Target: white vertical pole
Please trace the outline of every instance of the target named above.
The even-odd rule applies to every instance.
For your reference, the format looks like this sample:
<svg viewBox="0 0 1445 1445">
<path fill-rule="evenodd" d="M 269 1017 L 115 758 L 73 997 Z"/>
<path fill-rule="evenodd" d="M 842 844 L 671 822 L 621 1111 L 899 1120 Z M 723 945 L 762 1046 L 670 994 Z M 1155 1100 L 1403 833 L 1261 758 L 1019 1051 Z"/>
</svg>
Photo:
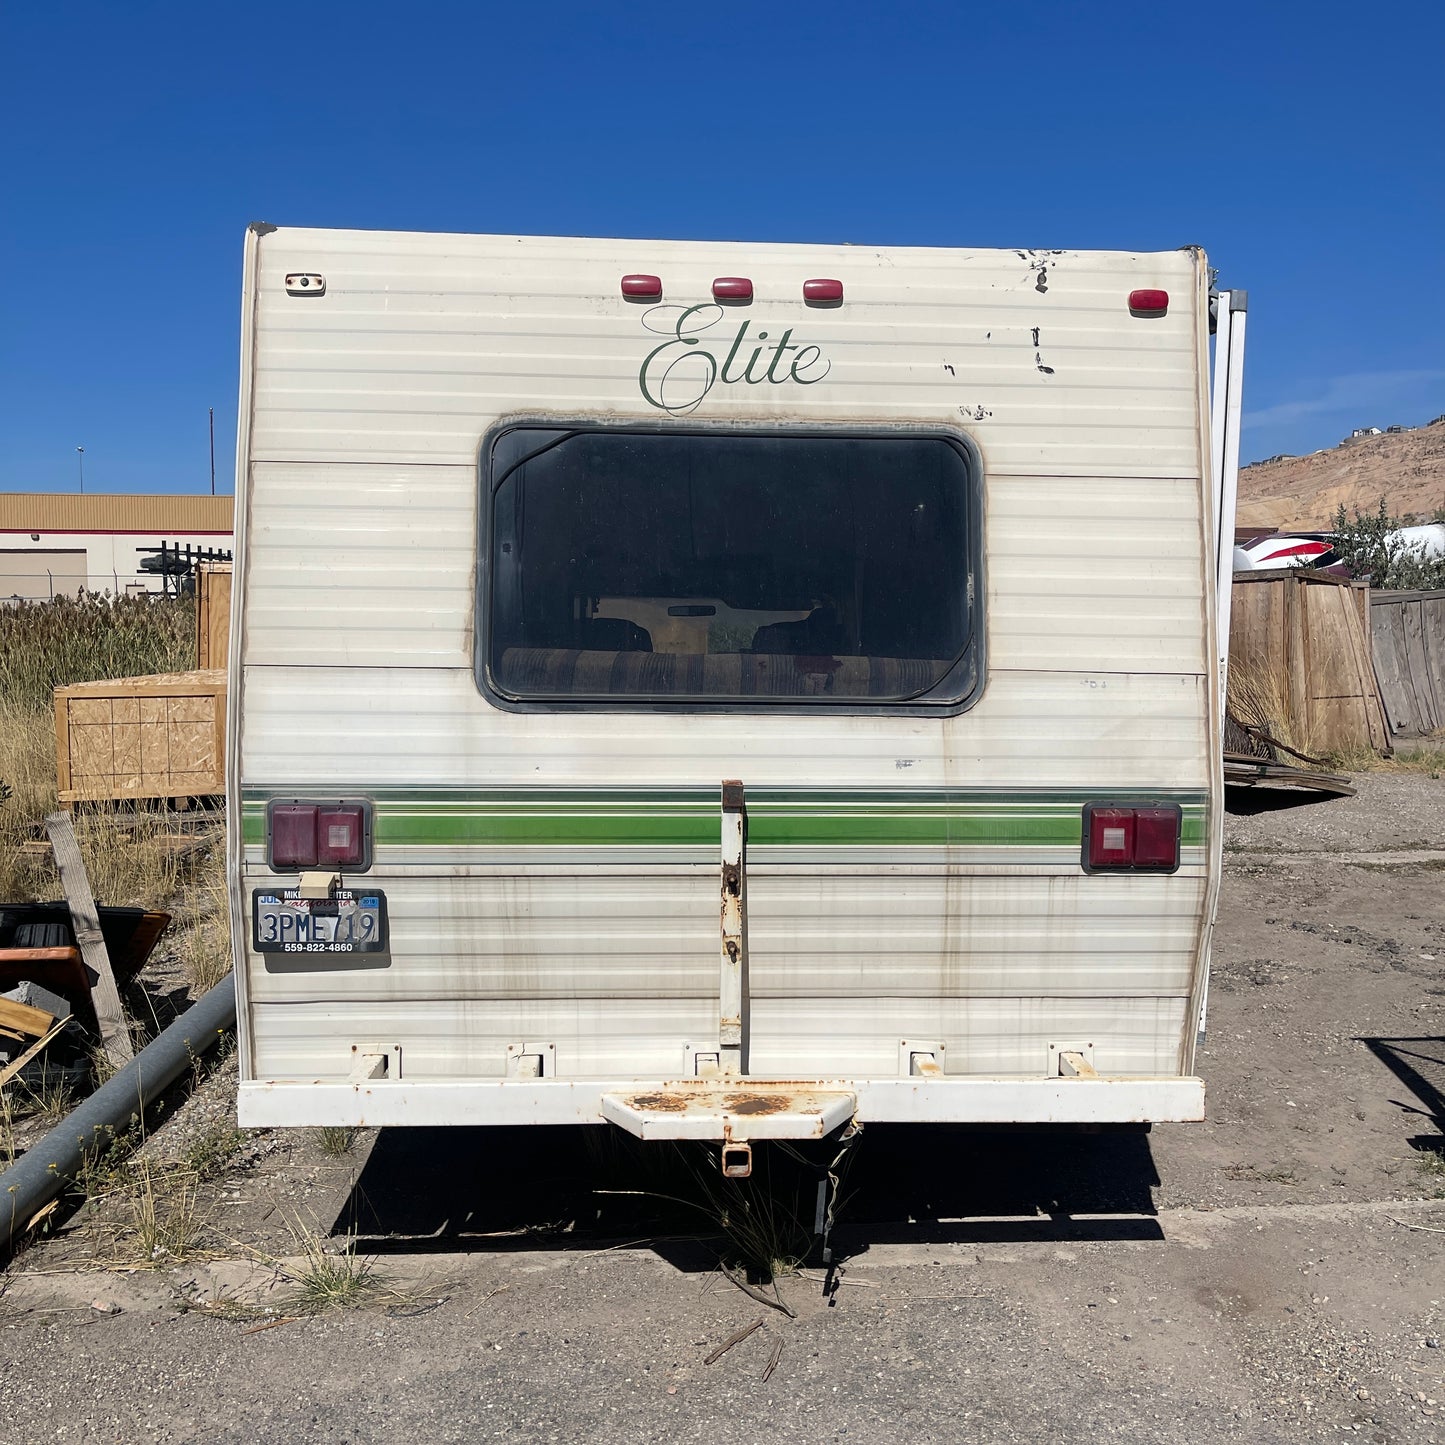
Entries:
<svg viewBox="0 0 1445 1445">
<path fill-rule="evenodd" d="M 1243 361 L 1247 315 L 1247 292 L 1227 291 L 1218 294 L 1211 425 L 1216 504 L 1217 640 L 1219 667 L 1220 715 L 1223 719 L 1227 680 L 1232 593 L 1233 545 L 1237 499 L 1242 402 Z"/>
<path fill-rule="evenodd" d="M 1247 314 L 1247 291 L 1225 291 L 1217 295 L 1213 384 L 1211 402 L 1211 451 L 1216 552 L 1216 635 L 1220 740 L 1222 745 L 1226 710 L 1233 576 L 1234 531 L 1237 501 L 1239 453 L 1242 412 L 1243 357 Z M 1207 1021 L 1209 973 L 1207 955 L 1193 1047 L 1185 1051 L 1190 1060 L 1204 1041 Z M 1222 863 L 1222 838 L 1218 836 L 1223 817 L 1215 816 L 1212 825 L 1216 833 L 1211 843 L 1211 869 L 1217 879 Z"/>
</svg>

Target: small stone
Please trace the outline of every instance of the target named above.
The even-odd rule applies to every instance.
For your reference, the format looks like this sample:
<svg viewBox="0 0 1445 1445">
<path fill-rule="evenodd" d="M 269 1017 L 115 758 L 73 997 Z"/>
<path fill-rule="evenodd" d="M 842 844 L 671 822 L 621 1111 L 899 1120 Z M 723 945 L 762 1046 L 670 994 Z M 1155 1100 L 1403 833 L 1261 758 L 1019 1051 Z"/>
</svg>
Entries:
<svg viewBox="0 0 1445 1445">
<path fill-rule="evenodd" d="M 116 1303 L 100 1299 L 96 1299 L 91 1302 L 91 1308 L 96 1312 L 109 1315 L 115 1315 L 121 1313 L 121 1307 Z"/>
<path fill-rule="evenodd" d="M 1441 1340 L 1437 1337 L 1427 1337 L 1424 1341 L 1425 1348 L 1437 1349 L 1441 1347 Z"/>
</svg>

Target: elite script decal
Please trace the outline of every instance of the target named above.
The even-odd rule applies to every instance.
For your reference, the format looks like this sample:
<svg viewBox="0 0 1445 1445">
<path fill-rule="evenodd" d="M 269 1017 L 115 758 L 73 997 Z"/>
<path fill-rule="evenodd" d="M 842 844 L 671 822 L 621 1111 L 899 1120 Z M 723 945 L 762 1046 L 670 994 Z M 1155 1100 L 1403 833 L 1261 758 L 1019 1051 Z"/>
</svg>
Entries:
<svg viewBox="0 0 1445 1445">
<path fill-rule="evenodd" d="M 722 321 L 725 308 L 707 302 L 690 307 L 656 306 L 643 313 L 642 322 L 649 331 L 668 337 L 644 358 L 638 375 L 643 398 L 653 406 L 676 416 L 694 411 L 717 382 L 781 385 L 789 381 L 808 386 L 823 380 L 832 366 L 815 344 L 793 344 L 791 327 L 775 339 L 767 330 L 750 331 L 751 323 L 745 320 L 739 325 L 721 364 L 717 358 L 726 336 L 704 338 L 702 334 Z"/>
</svg>

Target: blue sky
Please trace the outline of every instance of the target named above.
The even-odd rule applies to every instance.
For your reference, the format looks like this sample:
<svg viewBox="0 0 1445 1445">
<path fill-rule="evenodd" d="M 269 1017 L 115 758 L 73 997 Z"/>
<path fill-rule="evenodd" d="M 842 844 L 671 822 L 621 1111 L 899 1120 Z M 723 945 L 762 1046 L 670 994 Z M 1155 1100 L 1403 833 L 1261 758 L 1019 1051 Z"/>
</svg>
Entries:
<svg viewBox="0 0 1445 1445">
<path fill-rule="evenodd" d="M 0 229 L 0 490 L 74 490 L 82 445 L 87 491 L 207 491 L 207 408 L 215 407 L 218 490 L 232 489 L 242 234 L 248 221 L 343 227 L 940 245 L 1152 249 L 1202 243 L 1227 284 L 1251 290 L 1244 459 L 1333 445 L 1355 425 L 1417 424 L 1445 411 L 1445 84 L 1445 2 L 1181 4 L 1152 0 L 1035 0 L 1030 4 L 824 4 L 430 4 L 82 4 L 10 5 L 0 26 L 3 225 Z"/>
</svg>

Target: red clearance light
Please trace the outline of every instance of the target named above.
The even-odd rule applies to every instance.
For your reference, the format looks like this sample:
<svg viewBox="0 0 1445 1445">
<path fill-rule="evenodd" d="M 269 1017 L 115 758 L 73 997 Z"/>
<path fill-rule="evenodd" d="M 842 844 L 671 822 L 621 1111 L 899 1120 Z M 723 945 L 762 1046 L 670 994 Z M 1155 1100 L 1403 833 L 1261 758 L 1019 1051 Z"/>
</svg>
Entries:
<svg viewBox="0 0 1445 1445">
<path fill-rule="evenodd" d="M 804 282 L 803 293 L 806 302 L 840 302 L 843 298 L 843 283 L 836 279 L 811 279 Z"/>
<path fill-rule="evenodd" d="M 1083 830 L 1082 865 L 1085 872 L 1174 873 L 1179 867 L 1182 812 L 1178 804 L 1154 804 L 1135 806 L 1089 803 L 1083 809 Z"/>
<path fill-rule="evenodd" d="M 629 274 L 621 278 L 621 293 L 625 298 L 639 300 L 659 300 L 662 295 L 662 283 L 660 277 L 644 274 Z"/>
<path fill-rule="evenodd" d="M 1164 315 L 1167 311 L 1169 298 L 1167 291 L 1154 289 L 1138 289 L 1129 293 L 1128 304 L 1130 313 L 1148 315 Z"/>
<path fill-rule="evenodd" d="M 331 803 L 299 801 L 273 802 L 268 805 L 266 830 L 267 862 L 273 871 L 284 872 L 328 867 L 351 872 L 365 871 L 371 867 L 371 805 L 364 801 L 342 801 Z"/>
<path fill-rule="evenodd" d="M 715 300 L 749 301 L 753 300 L 753 284 L 750 279 L 739 277 L 719 277 L 712 282 L 712 294 Z"/>
</svg>

